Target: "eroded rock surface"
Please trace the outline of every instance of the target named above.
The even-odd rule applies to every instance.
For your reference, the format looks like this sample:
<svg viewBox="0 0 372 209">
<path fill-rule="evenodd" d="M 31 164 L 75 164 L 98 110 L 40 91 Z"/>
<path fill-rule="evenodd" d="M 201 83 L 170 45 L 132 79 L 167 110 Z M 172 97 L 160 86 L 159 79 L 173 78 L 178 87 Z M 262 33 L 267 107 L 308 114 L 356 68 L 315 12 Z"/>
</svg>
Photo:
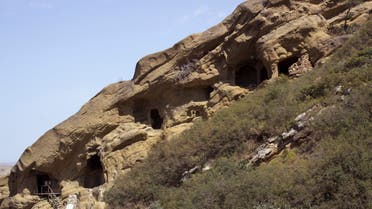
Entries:
<svg viewBox="0 0 372 209">
<path fill-rule="evenodd" d="M 78 194 L 81 206 L 104 207 L 99 196 L 116 177 L 127 172 L 145 157 L 152 146 L 161 140 L 169 140 L 191 127 L 194 121 L 207 119 L 220 109 L 228 106 L 234 101 L 243 97 L 259 85 L 269 84 L 270 80 L 282 74 L 298 76 L 319 64 L 325 59 L 349 37 L 344 30 L 345 15 L 351 6 L 345 1 L 323 1 L 309 0 L 305 1 L 285 0 L 250 0 L 239 5 L 235 11 L 221 23 L 201 33 L 192 35 L 179 42 L 167 50 L 146 56 L 139 61 L 132 80 L 113 84 L 106 87 L 80 109 L 80 111 L 46 133 L 25 151 L 12 171 L 8 181 L 10 197 L 3 200 L 0 208 L 39 208 L 47 204 L 41 201 L 37 194 L 44 193 L 43 188 L 48 185 L 55 193 L 61 193 L 61 199 L 67 201 L 69 195 Z M 357 28 L 367 20 L 372 7 L 372 1 L 367 1 L 350 9 L 350 14 L 346 22 L 349 29 Z M 257 153 L 265 158 L 275 152 L 264 150 Z"/>
</svg>

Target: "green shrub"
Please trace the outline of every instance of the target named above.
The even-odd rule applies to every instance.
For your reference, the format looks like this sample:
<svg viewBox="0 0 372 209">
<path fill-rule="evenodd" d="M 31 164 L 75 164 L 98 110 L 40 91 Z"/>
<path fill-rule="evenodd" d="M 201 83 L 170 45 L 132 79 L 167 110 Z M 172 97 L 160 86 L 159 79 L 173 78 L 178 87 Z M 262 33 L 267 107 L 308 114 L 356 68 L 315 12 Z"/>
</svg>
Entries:
<svg viewBox="0 0 372 209">
<path fill-rule="evenodd" d="M 325 96 L 326 95 L 326 91 L 328 87 L 327 84 L 323 83 L 319 83 L 321 84 L 315 84 L 305 88 L 301 90 L 301 94 L 299 99 L 302 101 L 309 99 L 314 99 Z"/>
<path fill-rule="evenodd" d="M 360 52 L 356 55 L 352 57 L 346 62 L 345 67 L 350 68 L 354 68 L 361 67 L 366 64 L 372 64 L 371 62 L 372 52 L 372 48 L 368 48 Z"/>
</svg>

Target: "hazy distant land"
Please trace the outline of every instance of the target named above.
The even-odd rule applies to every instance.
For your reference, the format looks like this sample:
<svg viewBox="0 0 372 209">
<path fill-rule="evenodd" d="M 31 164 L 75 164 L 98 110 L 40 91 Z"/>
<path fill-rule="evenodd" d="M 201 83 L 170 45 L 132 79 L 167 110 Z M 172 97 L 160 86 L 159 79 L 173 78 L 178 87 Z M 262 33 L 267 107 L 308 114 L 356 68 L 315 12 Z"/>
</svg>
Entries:
<svg viewBox="0 0 372 209">
<path fill-rule="evenodd" d="M 13 166 L 13 164 L 9 163 L 0 163 L 0 176 L 3 176 L 8 175 L 10 171 Z"/>
</svg>

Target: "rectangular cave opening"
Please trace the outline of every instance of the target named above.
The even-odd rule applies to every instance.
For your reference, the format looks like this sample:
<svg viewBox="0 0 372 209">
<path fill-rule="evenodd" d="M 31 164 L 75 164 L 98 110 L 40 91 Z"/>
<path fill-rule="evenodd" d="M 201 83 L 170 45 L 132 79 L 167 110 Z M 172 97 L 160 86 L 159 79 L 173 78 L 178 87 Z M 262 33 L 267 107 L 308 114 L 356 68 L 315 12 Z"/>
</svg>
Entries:
<svg viewBox="0 0 372 209">
<path fill-rule="evenodd" d="M 278 70 L 279 74 L 283 74 L 284 75 L 289 76 L 289 70 L 291 66 L 297 62 L 298 62 L 299 58 L 299 57 L 294 56 L 283 60 L 278 63 Z"/>
<path fill-rule="evenodd" d="M 95 154 L 87 160 L 86 175 L 84 179 L 84 187 L 87 188 L 93 188 L 101 185 L 105 183 L 104 176 L 104 172 L 102 164 L 99 156 L 97 155 L 99 154 Z"/>
<path fill-rule="evenodd" d="M 42 196 L 52 194 L 59 195 L 61 191 L 61 189 L 57 180 L 52 178 L 47 174 L 43 173 L 40 173 L 36 174 L 36 182 L 37 186 L 36 191 L 35 190 L 36 195 Z"/>
<path fill-rule="evenodd" d="M 147 102 L 145 100 L 141 99 L 137 100 L 136 100 L 133 105 L 133 116 L 135 120 L 136 124 L 137 122 L 142 123 L 146 123 L 148 120 L 148 115 L 146 110 L 146 106 Z"/>
<path fill-rule="evenodd" d="M 153 129 L 161 129 L 163 124 L 163 119 L 159 113 L 158 109 L 151 109 L 150 113 L 151 121 L 151 125 Z"/>
<path fill-rule="evenodd" d="M 268 74 L 265 68 L 264 67 L 260 68 L 256 68 L 249 65 L 243 65 L 245 66 L 239 68 L 235 73 L 235 85 L 245 88 L 251 89 L 256 87 L 265 80 L 269 79 L 268 78 Z"/>
<path fill-rule="evenodd" d="M 264 81 L 269 79 L 268 73 L 266 69 L 267 68 L 262 67 L 264 68 L 262 68 L 259 70 L 258 79 L 258 83 L 256 84 L 259 84 L 263 82 Z"/>
</svg>

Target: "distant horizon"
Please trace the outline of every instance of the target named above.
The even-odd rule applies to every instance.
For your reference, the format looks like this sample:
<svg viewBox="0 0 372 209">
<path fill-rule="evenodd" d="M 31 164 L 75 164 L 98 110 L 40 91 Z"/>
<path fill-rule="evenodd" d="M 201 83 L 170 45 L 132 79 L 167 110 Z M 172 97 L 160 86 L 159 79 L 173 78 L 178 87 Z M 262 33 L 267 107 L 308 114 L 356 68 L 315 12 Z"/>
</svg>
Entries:
<svg viewBox="0 0 372 209">
<path fill-rule="evenodd" d="M 14 166 L 17 162 L 12 163 L 10 162 L 0 162 L 0 166 Z"/>
<path fill-rule="evenodd" d="M 177 2 L 166 0 L 162 0 L 155 2 L 146 2 L 146 6 L 138 2 L 124 2 L 117 0 L 103 1 L 70 1 L 28 0 L 24 1 L 4 0 L 0 2 L 0 23 L 3 27 L 3 31 L 0 35 L 1 55 L 0 64 L 0 87 L 3 91 L 0 115 L 3 119 L 0 124 L 2 134 L 0 138 L 0 162 L 11 164 L 15 164 L 25 149 L 37 141 L 44 133 L 74 114 L 97 93 L 107 85 L 123 80 L 131 80 L 134 74 L 135 66 L 138 60 L 146 55 L 167 49 L 190 34 L 202 32 L 220 22 L 230 14 L 243 0 L 224 1 L 198 0 L 193 0 L 186 2 Z"/>
</svg>

